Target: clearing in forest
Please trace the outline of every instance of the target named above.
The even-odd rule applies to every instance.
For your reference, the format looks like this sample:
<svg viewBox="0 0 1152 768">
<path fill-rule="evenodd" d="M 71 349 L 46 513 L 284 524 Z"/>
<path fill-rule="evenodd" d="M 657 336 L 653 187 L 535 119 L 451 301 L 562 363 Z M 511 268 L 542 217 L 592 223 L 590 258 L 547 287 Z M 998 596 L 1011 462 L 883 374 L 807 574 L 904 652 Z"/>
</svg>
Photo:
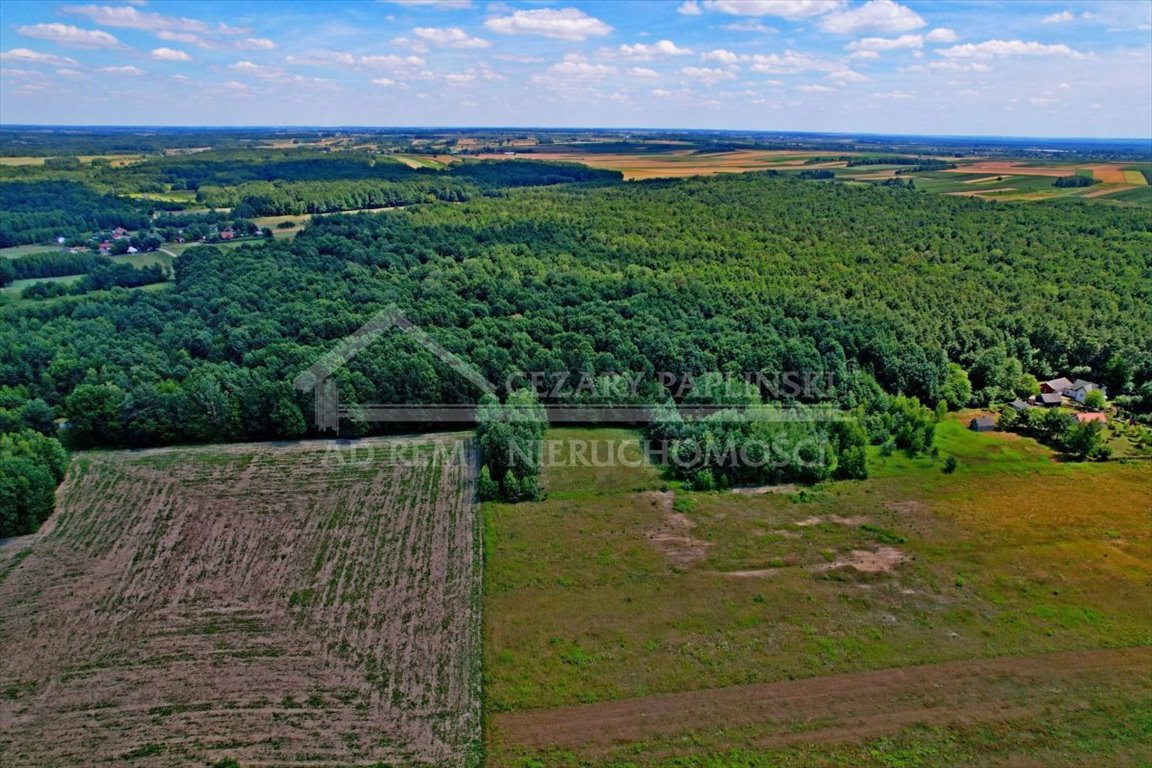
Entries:
<svg viewBox="0 0 1152 768">
<path fill-rule="evenodd" d="M 39 537 L 10 542 L 0 564 L 0 762 L 6 766 L 76 766 L 150 764 L 201 766 L 229 757 L 247 765 L 477 765 L 479 752 L 480 557 L 470 446 L 459 436 L 405 440 L 323 441 L 78 454 L 59 494 L 58 510 Z"/>
</svg>

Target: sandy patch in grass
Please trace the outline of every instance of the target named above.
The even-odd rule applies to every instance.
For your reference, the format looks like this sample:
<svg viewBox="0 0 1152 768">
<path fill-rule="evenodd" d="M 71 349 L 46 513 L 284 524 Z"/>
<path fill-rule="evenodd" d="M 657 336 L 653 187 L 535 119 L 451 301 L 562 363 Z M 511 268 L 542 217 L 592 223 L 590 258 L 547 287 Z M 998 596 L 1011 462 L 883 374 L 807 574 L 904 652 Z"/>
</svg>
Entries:
<svg viewBox="0 0 1152 768">
<path fill-rule="evenodd" d="M 858 516 L 845 517 L 833 514 L 824 517 L 818 516 L 812 516 L 796 522 L 794 524 L 801 527 L 808 527 L 825 523 L 830 523 L 848 526 L 855 526 L 865 524 L 868 520 L 866 517 Z"/>
<path fill-rule="evenodd" d="M 744 570 L 721 572 L 721 575 L 734 578 L 763 578 L 775 575 L 779 570 L 770 568 L 768 569 Z"/>
<path fill-rule="evenodd" d="M 796 484 L 782 484 L 780 485 L 748 486 L 732 488 L 731 492 L 736 494 L 753 496 L 757 495 L 772 494 L 785 494 L 790 495 L 798 492 L 802 489 Z"/>
<path fill-rule="evenodd" d="M 892 573 L 897 566 L 906 561 L 906 556 L 902 551 L 894 547 L 879 547 L 876 551 L 862 550 L 853 550 L 846 555 L 842 555 L 831 563 L 818 566 L 813 570 L 820 571 L 828 571 L 843 568 L 851 568 L 858 572 L 871 574 Z"/>
<path fill-rule="evenodd" d="M 703 560 L 712 544 L 690 536 L 689 532 L 695 528 L 695 523 L 684 514 L 673 512 L 674 500 L 674 492 L 650 492 L 641 494 L 641 498 L 656 506 L 662 515 L 658 526 L 647 533 L 647 537 L 655 549 L 672 565 L 677 568 L 683 568 Z"/>
</svg>

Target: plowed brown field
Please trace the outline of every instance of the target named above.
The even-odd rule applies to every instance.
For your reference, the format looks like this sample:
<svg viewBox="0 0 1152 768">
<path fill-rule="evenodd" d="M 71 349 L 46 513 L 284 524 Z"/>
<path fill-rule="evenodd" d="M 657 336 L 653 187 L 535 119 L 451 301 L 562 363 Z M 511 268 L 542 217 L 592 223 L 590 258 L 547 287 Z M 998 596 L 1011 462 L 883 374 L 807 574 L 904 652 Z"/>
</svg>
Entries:
<svg viewBox="0 0 1152 768">
<path fill-rule="evenodd" d="M 228 757 L 250 765 L 475 765 L 479 738 L 480 564 L 470 448 L 448 437 L 407 441 L 360 441 L 355 452 L 330 442 L 81 454 L 60 491 L 58 511 L 41 537 L 8 543 L 20 548 L 0 575 L 0 763 L 6 766 L 203 765 Z"/>
</svg>

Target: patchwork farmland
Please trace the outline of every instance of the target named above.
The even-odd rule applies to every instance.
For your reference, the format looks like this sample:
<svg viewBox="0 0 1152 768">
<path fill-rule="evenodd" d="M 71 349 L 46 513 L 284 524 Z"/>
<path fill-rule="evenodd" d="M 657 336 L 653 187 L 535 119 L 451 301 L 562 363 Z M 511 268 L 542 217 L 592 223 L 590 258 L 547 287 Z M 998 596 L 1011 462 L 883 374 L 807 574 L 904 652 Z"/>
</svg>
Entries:
<svg viewBox="0 0 1152 768">
<path fill-rule="evenodd" d="M 480 556 L 470 447 L 453 436 L 431 439 L 357 441 L 354 449 L 325 441 L 276 446 L 269 444 L 82 454 L 60 490 L 58 511 L 37 537 L 8 541 L 0 558 L 0 710 L 4 723 L 0 760 L 5 766 L 88 765 L 203 766 L 228 757 L 246 765 L 476 765 L 479 759 Z"/>
</svg>

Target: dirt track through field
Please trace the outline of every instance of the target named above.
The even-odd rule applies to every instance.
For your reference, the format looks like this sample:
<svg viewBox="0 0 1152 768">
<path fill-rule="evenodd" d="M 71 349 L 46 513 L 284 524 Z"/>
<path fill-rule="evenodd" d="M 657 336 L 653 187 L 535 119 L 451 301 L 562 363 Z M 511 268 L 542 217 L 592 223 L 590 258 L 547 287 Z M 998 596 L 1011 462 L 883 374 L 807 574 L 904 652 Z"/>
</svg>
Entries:
<svg viewBox="0 0 1152 768">
<path fill-rule="evenodd" d="M 1150 688 L 1152 648 L 1124 649 L 1070 652 L 958 662 L 654 696 L 605 703 L 495 715 L 492 720 L 494 739 L 531 750 L 571 749 L 587 755 L 601 755 L 632 742 L 671 740 L 698 729 L 755 727 L 760 735 L 753 740 L 760 747 L 846 742 L 889 735 L 916 724 L 941 726 L 1005 720 L 1043 710 L 1043 695 L 1056 696 L 1066 684 L 1098 681 L 1106 688 L 1109 680 L 1135 680 Z"/>
<path fill-rule="evenodd" d="M 379 761 L 464 766 L 479 736 L 479 556 L 471 453 L 463 449 L 454 460 L 421 463 L 445 438 L 409 442 L 401 460 L 383 449 L 388 441 L 361 441 L 359 455 L 331 454 L 328 441 L 79 455 L 60 491 L 61 504 L 46 535 L 23 546 L 27 552 L 0 585 L 0 764 L 9 767 L 122 765 L 202 766 L 228 756 L 250 765 L 367 765 Z"/>
</svg>

